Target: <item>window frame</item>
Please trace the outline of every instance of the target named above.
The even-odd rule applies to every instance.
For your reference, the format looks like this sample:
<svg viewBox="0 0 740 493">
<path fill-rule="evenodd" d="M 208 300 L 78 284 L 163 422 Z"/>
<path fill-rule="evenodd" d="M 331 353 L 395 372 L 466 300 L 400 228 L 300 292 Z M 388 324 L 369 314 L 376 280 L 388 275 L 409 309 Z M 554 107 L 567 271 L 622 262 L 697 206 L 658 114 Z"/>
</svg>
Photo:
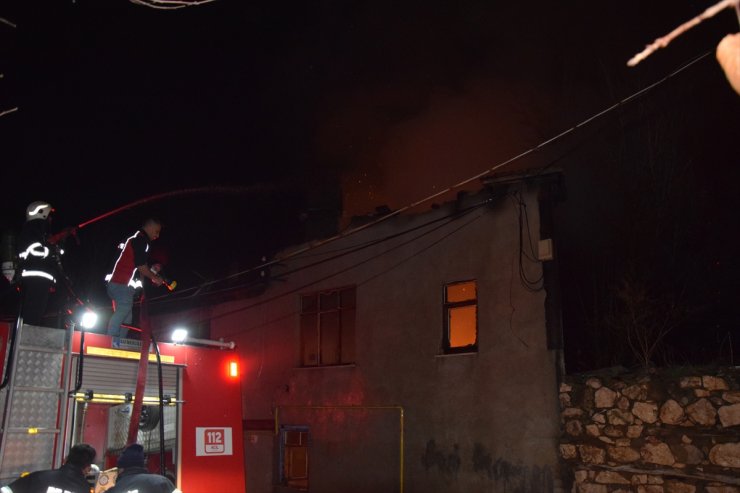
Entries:
<svg viewBox="0 0 740 493">
<path fill-rule="evenodd" d="M 299 298 L 300 307 L 299 320 L 299 363 L 301 368 L 315 368 L 350 365 L 355 363 L 355 339 L 357 296 L 357 290 L 355 284 L 341 287 L 320 290 L 301 294 Z M 308 345 L 315 345 L 316 353 L 315 362 L 307 357 Z M 325 300 L 331 305 L 327 307 L 321 306 Z M 328 339 L 322 338 L 322 333 L 331 335 Z M 331 337 L 336 339 L 333 345 Z M 327 326 L 322 325 L 327 320 Z"/>
<path fill-rule="evenodd" d="M 479 341 L 478 299 L 478 286 L 477 279 L 467 279 L 445 283 L 443 287 L 443 317 L 442 340 L 442 354 L 458 354 L 475 353 L 478 351 Z M 463 346 L 451 346 L 450 337 L 450 311 L 456 308 L 460 308 L 468 306 L 475 306 L 475 343 Z M 474 297 L 466 300 L 452 302 L 448 300 L 448 290 L 451 286 L 469 283 L 473 283 L 474 289 Z"/>
</svg>

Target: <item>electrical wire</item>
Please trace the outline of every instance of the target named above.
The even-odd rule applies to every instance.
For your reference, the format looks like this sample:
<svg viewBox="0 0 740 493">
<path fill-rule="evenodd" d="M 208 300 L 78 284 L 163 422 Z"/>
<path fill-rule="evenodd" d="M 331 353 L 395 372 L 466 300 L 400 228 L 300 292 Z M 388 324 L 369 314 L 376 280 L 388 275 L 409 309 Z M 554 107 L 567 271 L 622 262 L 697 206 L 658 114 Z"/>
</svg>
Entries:
<svg viewBox="0 0 740 493">
<path fill-rule="evenodd" d="M 435 199 L 454 190 L 492 173 L 537 151 L 559 140 L 644 94 L 669 80 L 710 55 L 711 51 L 698 56 L 669 73 L 668 75 L 620 100 L 616 103 L 592 115 L 566 130 L 518 154 L 460 182 L 391 212 L 365 224 L 354 228 L 350 228 L 336 235 L 279 256 L 274 259 L 234 274 L 204 283 L 189 289 L 197 291 L 214 284 L 238 277 L 279 264 L 291 258 L 299 256 L 340 239 L 377 225 L 408 210 Z M 129 204 L 79 225 L 79 229 L 119 211 L 130 208 L 153 199 L 147 198 Z M 206 189 L 192 189 L 192 190 L 172 192 L 156 195 L 156 199 L 176 195 L 187 194 L 196 192 L 200 193 Z M 522 280 L 527 284 L 532 285 L 525 275 Z M 542 174 L 549 165 L 542 168 L 537 174 Z M 155 302 L 160 298 L 154 298 L 149 302 Z"/>
<path fill-rule="evenodd" d="M 544 289 L 544 271 L 541 270 L 538 278 L 533 280 L 529 279 L 526 273 L 524 261 L 528 260 L 533 263 L 539 264 L 532 241 L 532 236 L 528 217 L 526 204 L 522 198 L 519 190 L 515 190 L 511 195 L 516 205 L 517 211 L 517 216 L 519 244 L 518 266 L 520 282 L 529 292 L 537 292 Z M 526 230 L 529 253 L 525 247 L 524 242 L 524 232 Z"/>
<path fill-rule="evenodd" d="M 310 287 L 349 271 L 414 242 L 455 222 L 461 217 L 481 208 L 488 204 L 491 199 L 488 199 L 472 206 L 456 214 L 445 216 L 448 221 L 398 244 L 373 256 L 363 259 L 349 266 L 330 273 L 326 275 L 272 296 L 254 302 L 242 307 L 212 316 L 206 317 L 198 321 L 198 323 L 233 315 L 303 291 Z M 441 239 L 434 242 L 436 244 L 445 239 L 469 224 L 469 222 L 456 229 L 451 233 L 444 235 Z M 295 313 L 285 315 L 281 315 L 280 319 L 287 318 Z M 242 333 L 246 330 L 242 327 L 238 333 Z M 421 251 L 431 248 L 432 245 L 425 248 Z"/>
<path fill-rule="evenodd" d="M 348 267 L 290 290 L 271 297 L 231 311 L 206 318 L 212 320 L 232 315 L 281 298 L 294 294 L 328 279 L 344 273 L 418 240 L 427 235 L 457 221 L 459 216 L 443 224 L 436 227 L 394 247 Z M 466 221 L 437 239 L 385 269 L 373 274 L 365 279 L 356 283 L 355 286 L 362 286 L 396 269 L 405 263 L 417 257 L 426 251 L 438 245 L 442 242 L 483 217 L 488 211 L 483 212 Z M 241 328 L 236 332 L 225 334 L 222 337 L 229 337 L 262 327 L 299 314 L 297 310 L 246 329 Z M 486 205 L 488 200 L 474 208 L 467 210 L 462 214 L 467 215 Z M 205 321 L 200 319 L 199 323 Z"/>
<path fill-rule="evenodd" d="M 326 263 L 331 262 L 348 255 L 361 251 L 365 249 L 394 239 L 427 227 L 434 224 L 466 213 L 490 202 L 489 201 L 497 197 L 493 196 L 481 202 L 461 210 L 457 210 L 450 214 L 436 218 L 414 227 L 376 239 L 366 241 L 354 246 L 332 250 L 324 253 L 333 253 L 335 254 L 292 270 L 288 270 L 280 273 L 282 277 Z M 237 277 L 242 277 L 245 273 L 254 272 L 265 264 L 216 280 L 203 283 L 195 287 L 189 288 L 180 292 L 181 293 L 193 290 L 197 290 L 209 286 Z M 209 291 L 203 294 L 208 295 L 241 289 L 252 286 L 262 281 L 249 281 L 242 284 L 221 289 Z M 150 304 L 154 302 L 173 302 L 183 298 L 173 298 L 170 294 L 150 299 Z M 316 254 L 311 254 L 298 257 L 292 257 L 291 260 L 307 258 L 309 256 L 316 256 Z"/>
<path fill-rule="evenodd" d="M 577 124 L 534 146 L 479 173 L 469 177 L 460 182 L 391 212 L 379 218 L 357 227 L 348 229 L 338 234 L 320 241 L 315 242 L 293 251 L 278 256 L 274 259 L 234 274 L 204 283 L 189 289 L 198 290 L 211 285 L 273 266 L 316 249 L 320 247 L 377 225 L 413 208 L 430 201 L 492 173 L 529 155 L 534 153 L 545 147 L 586 126 L 595 120 L 619 108 L 659 86 L 709 56 L 713 52 L 709 51 L 687 62 L 660 79 L 581 121 Z M 77 227 L 82 227 L 103 217 L 102 216 Z M 142 201 L 138 201 L 123 207 L 130 208 Z M 542 174 L 549 165 L 540 169 L 537 175 Z M 149 302 L 161 301 L 158 297 Z M 522 279 L 526 284 L 530 284 L 529 280 Z M 160 194 L 165 197 L 170 194 Z M 104 216 L 120 210 L 118 209 Z M 325 261 L 335 260 L 332 258 Z"/>
<path fill-rule="evenodd" d="M 286 253 L 268 261 L 243 271 L 212 281 L 199 285 L 200 287 L 248 274 L 255 271 L 264 269 L 323 246 L 377 225 L 418 206 L 431 201 L 437 198 L 493 173 L 504 167 L 540 150 L 545 147 L 556 142 L 584 127 L 601 117 L 621 107 L 654 89 L 709 56 L 713 52 L 707 51 L 685 63 L 662 78 L 637 91 L 581 121 L 577 124 L 534 146 L 481 172 L 467 178 L 457 183 L 421 199 L 417 200 L 363 225 L 348 229 L 338 234 Z M 549 167 L 548 165 L 540 169 L 539 174 Z"/>
<path fill-rule="evenodd" d="M 452 214 L 438 218 L 422 225 L 403 232 L 390 235 L 375 242 L 379 244 L 401 236 L 411 231 L 414 231 L 445 219 L 449 220 L 445 223 L 437 226 L 397 245 L 377 255 L 359 262 L 339 272 L 334 273 L 294 289 L 288 292 L 279 294 L 272 298 L 265 300 L 267 302 L 305 289 L 320 282 L 345 272 L 377 258 L 405 245 L 409 244 L 427 235 L 432 233 L 454 221 L 459 217 L 487 204 L 487 200 L 461 211 L 457 211 Z M 346 255 L 364 250 L 368 245 L 306 265 L 285 272 L 281 272 L 281 276 L 286 276 L 292 274 L 326 263 L 331 262 Z M 215 293 L 218 293 L 240 289 L 244 289 L 263 281 L 259 280 L 242 284 L 238 286 L 226 288 Z M 165 298 L 160 302 L 177 301 L 171 299 Z M 253 307 L 249 306 L 244 309 Z M 260 302 L 257 304 L 264 304 Z"/>
</svg>

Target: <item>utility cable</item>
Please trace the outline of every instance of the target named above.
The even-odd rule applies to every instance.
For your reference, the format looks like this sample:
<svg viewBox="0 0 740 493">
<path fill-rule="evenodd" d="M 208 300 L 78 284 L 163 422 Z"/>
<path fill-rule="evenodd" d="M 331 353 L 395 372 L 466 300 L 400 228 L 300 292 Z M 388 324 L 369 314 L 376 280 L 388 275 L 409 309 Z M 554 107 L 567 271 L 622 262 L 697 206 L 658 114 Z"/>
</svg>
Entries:
<svg viewBox="0 0 740 493">
<path fill-rule="evenodd" d="M 459 218 L 454 218 L 428 232 L 423 233 L 416 237 L 411 239 L 377 255 L 361 261 L 353 265 L 285 292 L 276 295 L 266 300 L 262 300 L 234 310 L 198 321 L 212 320 L 244 311 L 266 303 L 271 302 L 286 296 L 294 294 L 330 278 L 346 272 L 378 258 L 394 250 L 416 241 L 430 233 L 455 222 Z M 454 229 L 415 252 L 400 260 L 382 271 L 373 274 L 369 277 L 357 283 L 357 286 L 361 286 L 393 270 L 437 245 L 483 217 L 484 212 L 461 224 Z M 300 313 L 295 311 L 247 329 L 241 329 L 237 332 L 226 334 L 222 337 L 228 337 L 264 326 Z M 465 216 L 476 209 L 472 209 L 464 212 Z"/>
<path fill-rule="evenodd" d="M 584 127 L 599 118 L 619 108 L 659 86 L 709 56 L 713 52 L 707 51 L 682 65 L 667 75 L 583 120 L 577 124 L 530 148 L 483 171 L 435 193 L 406 205 L 363 225 L 348 229 L 333 236 L 310 244 L 293 251 L 278 256 L 271 260 L 219 280 L 209 281 L 210 284 L 231 278 L 238 277 L 259 270 L 264 269 L 322 246 L 372 227 L 400 214 L 437 198 L 492 173 L 525 157 L 536 152 Z"/>
<path fill-rule="evenodd" d="M 338 234 L 320 241 L 313 242 L 308 245 L 252 267 L 246 270 L 215 280 L 203 283 L 192 289 L 197 290 L 230 279 L 242 276 L 258 270 L 262 270 L 320 247 L 377 225 L 387 220 L 422 204 L 433 200 L 443 195 L 483 177 L 538 151 L 543 148 L 586 126 L 595 120 L 621 107 L 664 83 L 710 55 L 710 51 L 696 57 L 657 81 L 637 91 L 615 103 L 583 120 L 577 124 L 538 144 L 477 174 L 467 178 L 460 182 L 391 212 L 365 224 L 354 228 L 350 228 Z M 165 193 L 137 201 L 131 203 L 79 225 L 78 229 L 84 227 L 105 217 L 148 201 L 176 195 L 198 193 L 211 190 L 204 188 Z M 540 172 L 547 168 L 547 165 Z"/>
<path fill-rule="evenodd" d="M 336 260 L 340 258 L 405 235 L 427 227 L 438 222 L 453 218 L 453 219 L 485 205 L 498 196 L 491 196 L 485 200 L 461 210 L 457 210 L 450 214 L 436 218 L 419 225 L 400 232 L 391 234 L 381 238 L 367 241 L 354 246 L 340 249 L 336 249 L 326 253 L 338 252 L 333 255 L 297 268 L 280 273 L 281 276 L 286 276 L 313 267 Z M 180 291 L 182 293 L 191 290 L 195 290 L 221 282 L 235 277 L 239 277 L 249 272 L 253 272 L 263 266 L 258 266 L 247 271 L 243 271 L 220 279 L 201 284 L 195 287 Z M 208 291 L 206 294 L 211 294 L 245 288 L 258 283 L 262 281 L 249 281 L 237 286 L 233 286 L 219 290 Z M 151 299 L 149 303 L 158 302 L 179 301 L 182 297 L 176 298 L 166 295 Z"/>
<path fill-rule="evenodd" d="M 324 281 L 345 273 L 374 260 L 393 251 L 406 246 L 429 234 L 439 230 L 444 227 L 455 222 L 459 219 L 460 215 L 451 218 L 446 222 L 405 241 L 396 245 L 389 249 L 367 258 L 359 261 L 349 266 L 330 273 L 326 275 L 272 296 L 254 302 L 246 306 L 240 307 L 230 311 L 211 316 L 199 321 L 212 320 L 228 316 L 263 305 L 284 297 L 295 294 Z M 461 214 L 466 215 L 481 207 L 485 206 L 489 202 L 485 201 L 473 208 L 469 208 Z M 450 233 L 447 234 L 442 238 L 443 240 L 471 222 L 467 222 Z"/>
</svg>

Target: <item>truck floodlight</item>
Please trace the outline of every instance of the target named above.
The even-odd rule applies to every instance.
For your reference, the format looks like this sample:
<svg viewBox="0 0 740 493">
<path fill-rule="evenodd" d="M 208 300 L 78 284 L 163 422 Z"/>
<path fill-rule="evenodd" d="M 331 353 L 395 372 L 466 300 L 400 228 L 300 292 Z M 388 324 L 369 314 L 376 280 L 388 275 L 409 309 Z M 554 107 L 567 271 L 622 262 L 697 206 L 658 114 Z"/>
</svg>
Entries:
<svg viewBox="0 0 740 493">
<path fill-rule="evenodd" d="M 176 344 L 183 344 L 190 343 L 229 349 L 234 349 L 235 345 L 234 341 L 226 342 L 222 340 L 214 340 L 194 338 L 189 336 L 187 330 L 183 328 L 176 328 L 171 335 L 171 340 Z"/>
<path fill-rule="evenodd" d="M 218 347 L 226 349 L 234 349 L 235 345 L 234 341 L 225 342 L 222 340 L 217 341 L 215 340 L 203 339 L 188 337 L 182 342 Z"/>
<path fill-rule="evenodd" d="M 98 315 L 90 309 L 85 310 L 80 319 L 80 326 L 85 329 L 89 329 L 93 328 L 96 324 L 98 320 Z"/>
<path fill-rule="evenodd" d="M 187 339 L 188 333 L 189 332 L 185 329 L 181 328 L 176 328 L 172 333 L 171 338 L 174 343 L 182 343 Z"/>
</svg>

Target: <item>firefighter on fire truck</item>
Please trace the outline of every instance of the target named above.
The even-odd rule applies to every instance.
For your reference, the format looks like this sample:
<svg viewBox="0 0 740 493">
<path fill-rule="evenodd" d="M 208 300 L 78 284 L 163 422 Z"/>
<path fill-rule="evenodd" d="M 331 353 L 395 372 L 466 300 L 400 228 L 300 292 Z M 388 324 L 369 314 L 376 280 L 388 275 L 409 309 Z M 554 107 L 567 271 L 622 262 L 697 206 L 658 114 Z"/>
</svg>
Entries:
<svg viewBox="0 0 740 493">
<path fill-rule="evenodd" d="M 57 249 L 54 244 L 55 238 L 50 235 L 50 226 L 54 209 L 48 202 L 40 201 L 34 201 L 26 208 L 26 219 L 18 240 L 18 248 L 19 268 L 16 272 L 16 280 L 20 288 L 21 300 L 21 315 L 25 323 L 32 325 L 41 325 L 44 317 L 51 294 L 55 287 L 59 273 L 59 262 Z"/>
</svg>

